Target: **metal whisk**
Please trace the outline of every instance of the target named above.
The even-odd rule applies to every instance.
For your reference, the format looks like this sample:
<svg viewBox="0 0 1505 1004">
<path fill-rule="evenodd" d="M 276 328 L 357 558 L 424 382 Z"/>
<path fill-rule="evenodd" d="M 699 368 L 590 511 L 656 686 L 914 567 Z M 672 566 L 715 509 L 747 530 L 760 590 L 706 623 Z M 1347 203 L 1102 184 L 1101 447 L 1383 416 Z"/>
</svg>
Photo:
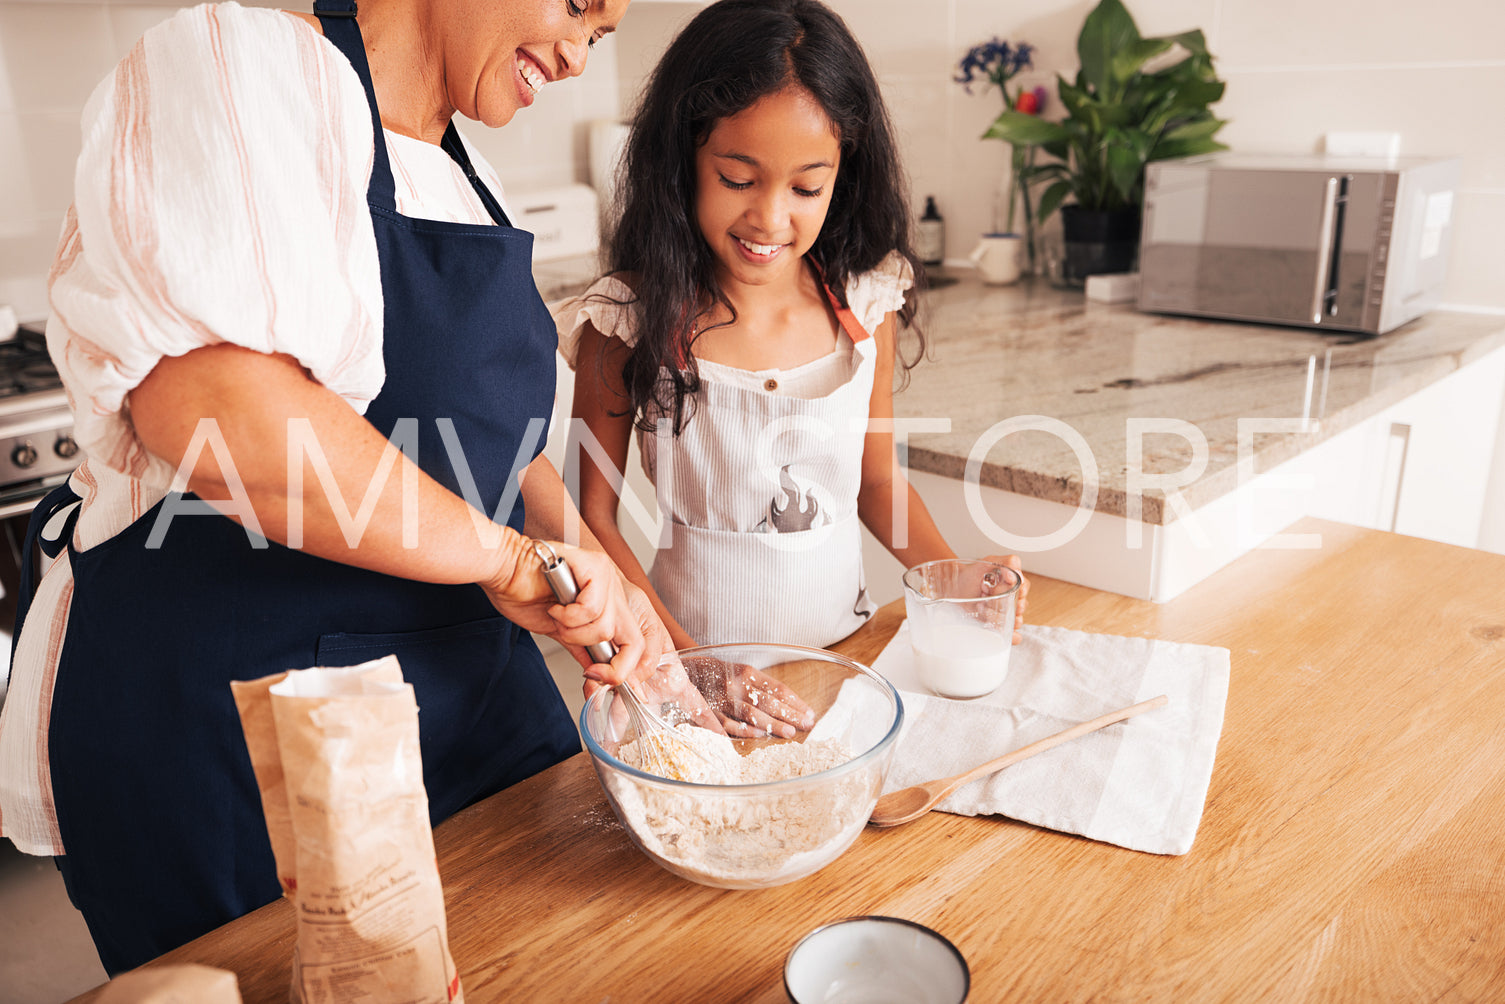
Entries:
<svg viewBox="0 0 1505 1004">
<path fill-rule="evenodd" d="M 625 684 L 612 688 L 623 700 L 636 737 L 635 747 L 637 766 L 651 774 L 678 780 L 693 780 L 696 766 L 709 766 L 710 762 L 694 743 L 649 708 L 629 685 Z"/>
<path fill-rule="evenodd" d="M 714 768 L 713 762 L 692 742 L 648 707 L 630 685 L 624 683 L 611 688 L 624 702 L 636 739 L 637 765 L 649 773 L 677 780 L 691 780 L 696 768 Z M 534 539 L 531 546 L 541 562 L 544 575 L 559 602 L 565 605 L 573 602 L 578 594 L 578 585 L 569 567 L 548 542 Z M 613 642 L 607 640 L 587 646 L 587 653 L 598 663 L 609 663 L 617 651 Z"/>
</svg>

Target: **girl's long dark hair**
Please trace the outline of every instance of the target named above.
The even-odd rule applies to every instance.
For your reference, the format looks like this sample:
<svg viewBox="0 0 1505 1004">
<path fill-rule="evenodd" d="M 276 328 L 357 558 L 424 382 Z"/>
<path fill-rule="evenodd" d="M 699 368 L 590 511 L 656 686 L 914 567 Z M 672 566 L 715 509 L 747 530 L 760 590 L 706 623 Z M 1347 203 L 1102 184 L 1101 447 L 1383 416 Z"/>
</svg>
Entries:
<svg viewBox="0 0 1505 1004">
<path fill-rule="evenodd" d="M 844 305 L 847 280 L 874 268 L 892 250 L 907 258 L 919 283 L 923 270 L 911 244 L 911 216 L 905 179 L 888 115 L 867 59 L 841 18 L 818 0 L 720 0 L 698 13 L 673 41 L 652 74 L 635 115 L 617 181 L 622 210 L 608 228 L 607 271 L 635 274 L 638 337 L 622 376 L 637 425 L 651 431 L 654 411 L 671 418 L 677 435 L 687 417 L 687 399 L 699 389 L 699 377 L 690 348 L 698 320 L 718 304 L 735 314 L 716 280 L 714 257 L 695 220 L 696 153 L 718 121 L 793 83 L 806 88 L 823 107 L 839 138 L 841 159 L 825 223 L 808 255 L 821 267 L 827 284 Z M 919 346 L 906 370 L 924 353 L 923 337 L 914 324 L 915 301 L 911 295 L 899 312 L 901 323 L 914 331 Z"/>
</svg>

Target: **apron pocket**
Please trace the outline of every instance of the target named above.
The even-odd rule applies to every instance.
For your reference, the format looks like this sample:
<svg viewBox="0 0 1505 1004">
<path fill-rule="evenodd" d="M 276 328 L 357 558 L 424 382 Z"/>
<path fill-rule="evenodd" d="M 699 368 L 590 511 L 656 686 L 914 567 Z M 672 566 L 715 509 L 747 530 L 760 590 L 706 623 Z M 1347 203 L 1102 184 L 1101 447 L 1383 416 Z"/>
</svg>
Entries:
<svg viewBox="0 0 1505 1004">
<path fill-rule="evenodd" d="M 516 625 L 501 616 L 417 631 L 373 634 L 338 633 L 319 636 L 316 651 L 316 665 L 330 668 L 356 665 L 388 655 L 396 655 L 405 681 L 413 686 L 419 710 L 419 726 L 426 781 L 444 766 L 447 760 L 466 745 L 485 718 L 492 703 L 510 700 L 509 665 L 514 649 Z"/>
<path fill-rule="evenodd" d="M 416 631 L 370 634 L 344 632 L 321 635 L 317 641 L 316 658 L 318 666 L 331 668 L 351 666 L 389 654 L 396 654 L 403 664 L 404 678 L 413 683 L 403 656 L 405 651 L 420 653 L 438 647 L 473 644 L 491 645 L 504 632 L 509 633 L 504 645 L 510 649 L 511 643 L 510 631 L 516 627 L 504 617 L 496 616 L 458 624 Z M 499 663 L 506 663 L 505 653 Z"/>
<path fill-rule="evenodd" d="M 875 609 L 866 594 L 861 559 L 861 525 L 856 515 L 809 531 L 775 534 L 713 530 L 673 524 L 672 546 L 658 551 L 649 580 L 670 611 L 698 644 L 768 642 L 823 647 L 842 639 L 862 625 Z"/>
</svg>

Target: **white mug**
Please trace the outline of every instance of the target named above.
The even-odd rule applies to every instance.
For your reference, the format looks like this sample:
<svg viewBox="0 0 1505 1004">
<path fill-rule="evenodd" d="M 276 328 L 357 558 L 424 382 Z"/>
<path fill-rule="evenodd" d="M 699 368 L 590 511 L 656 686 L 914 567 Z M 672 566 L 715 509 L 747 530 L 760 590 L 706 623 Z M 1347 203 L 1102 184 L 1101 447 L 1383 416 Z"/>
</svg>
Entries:
<svg viewBox="0 0 1505 1004">
<path fill-rule="evenodd" d="M 1022 238 L 1016 234 L 985 234 L 969 257 L 981 274 L 985 283 L 999 285 L 1013 283 L 1020 278 L 1020 253 Z"/>
</svg>

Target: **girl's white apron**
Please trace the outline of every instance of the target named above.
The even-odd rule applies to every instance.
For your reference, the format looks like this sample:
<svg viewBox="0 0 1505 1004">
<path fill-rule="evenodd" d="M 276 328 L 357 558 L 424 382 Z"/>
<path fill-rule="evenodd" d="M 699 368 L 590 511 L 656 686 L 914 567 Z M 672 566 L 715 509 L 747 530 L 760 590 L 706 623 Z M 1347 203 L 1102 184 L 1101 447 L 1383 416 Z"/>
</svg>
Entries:
<svg viewBox="0 0 1505 1004">
<path fill-rule="evenodd" d="M 645 474 L 653 481 L 667 530 L 649 574 L 652 585 L 681 625 L 698 643 L 769 642 L 825 647 L 859 628 L 876 609 L 866 592 L 861 558 L 862 542 L 857 506 L 864 442 L 874 378 L 875 344 L 846 309 L 837 314 L 853 343 L 847 379 L 832 394 L 808 400 L 703 379 L 694 410 L 680 435 L 639 433 Z"/>
</svg>

